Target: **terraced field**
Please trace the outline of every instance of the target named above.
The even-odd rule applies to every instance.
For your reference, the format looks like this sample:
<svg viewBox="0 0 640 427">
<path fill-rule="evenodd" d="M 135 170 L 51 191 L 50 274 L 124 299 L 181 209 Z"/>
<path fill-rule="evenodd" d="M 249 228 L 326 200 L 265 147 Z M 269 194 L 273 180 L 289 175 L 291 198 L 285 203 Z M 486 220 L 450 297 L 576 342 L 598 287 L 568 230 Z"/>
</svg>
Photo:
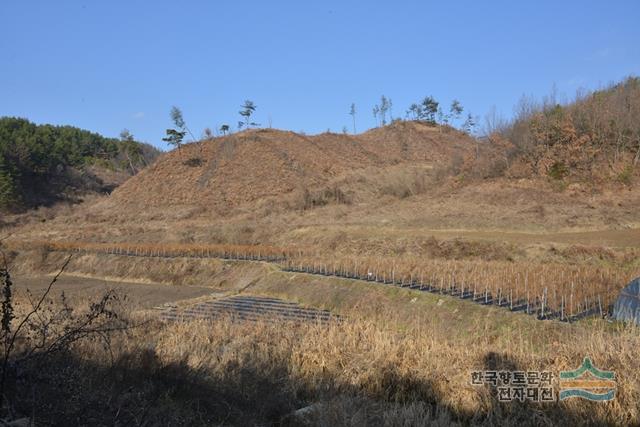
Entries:
<svg viewBox="0 0 640 427">
<path fill-rule="evenodd" d="M 229 316 L 235 320 L 277 322 L 283 321 L 300 322 L 314 322 L 320 324 L 327 324 L 333 321 L 342 321 L 342 318 L 328 311 L 302 307 L 295 303 L 273 298 L 254 296 L 233 296 L 216 300 L 197 303 L 186 308 L 171 308 L 161 313 L 161 319 L 167 321 L 214 320 L 223 316 Z"/>
</svg>

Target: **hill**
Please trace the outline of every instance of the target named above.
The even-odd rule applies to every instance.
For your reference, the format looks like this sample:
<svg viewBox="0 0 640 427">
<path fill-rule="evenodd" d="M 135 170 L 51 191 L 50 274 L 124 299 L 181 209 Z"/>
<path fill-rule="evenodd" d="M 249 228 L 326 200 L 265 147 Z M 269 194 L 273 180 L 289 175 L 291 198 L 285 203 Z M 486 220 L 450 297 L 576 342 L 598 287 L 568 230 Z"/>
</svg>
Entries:
<svg viewBox="0 0 640 427">
<path fill-rule="evenodd" d="M 168 153 L 114 190 L 110 195 L 63 213 L 35 212 L 32 218 L 14 219 L 9 223 L 25 225 L 13 231 L 16 238 L 27 240 L 67 240 L 99 242 L 134 242 L 268 244 L 284 247 L 304 246 L 328 253 L 386 255 L 432 255 L 460 258 L 477 256 L 508 260 L 520 258 L 565 259 L 565 252 L 556 252 L 556 245 L 614 246 L 627 249 L 640 227 L 635 208 L 640 202 L 640 189 L 615 181 L 610 186 L 566 181 L 563 185 L 545 175 L 511 176 L 515 160 L 508 155 L 514 144 L 474 138 L 451 128 L 417 121 L 401 121 L 357 135 L 325 133 L 313 136 L 271 129 L 255 129 L 185 145 Z"/>
<path fill-rule="evenodd" d="M 0 119 L 0 210 L 12 211 L 50 204 L 58 200 L 71 198 L 85 192 L 109 192 L 128 177 L 149 164 L 159 155 L 159 151 L 150 145 L 134 141 L 130 134 L 124 134 L 122 139 L 107 138 L 95 133 L 69 126 L 37 125 L 21 118 L 4 117 Z"/>
<path fill-rule="evenodd" d="M 366 254 L 374 256 L 433 256 L 458 259 L 473 258 L 575 261 L 595 254 L 614 259 L 599 248 L 615 247 L 624 263 L 640 229 L 637 213 L 640 189 L 632 185 L 639 170 L 633 167 L 638 146 L 633 132 L 623 131 L 632 126 L 638 90 L 636 80 L 632 79 L 600 92 L 583 96 L 574 104 L 535 107 L 487 138 L 474 138 L 450 127 L 418 121 L 400 121 L 356 135 L 325 133 L 313 136 L 272 129 L 254 129 L 188 144 L 161 156 L 154 164 L 135 175 L 104 198 L 65 211 L 63 215 L 35 211 L 32 218 L 13 219 L 6 223 L 25 225 L 13 230 L 15 238 L 31 240 L 110 242 L 266 244 L 284 247 L 301 246 L 332 254 Z M 599 127 L 613 117 L 623 139 L 619 140 Z M 565 125 L 576 130 L 568 133 L 571 138 L 556 140 L 554 132 L 564 133 Z M 588 112 L 594 125 L 590 128 L 578 119 Z M 544 156 L 535 169 L 535 153 Z M 622 105 L 623 109 L 611 117 L 610 112 Z"/>
<path fill-rule="evenodd" d="M 268 129 L 250 130 L 231 135 L 186 145 L 165 155 L 151 167 L 132 178 L 114 192 L 111 198 L 112 205 L 127 206 L 127 209 L 184 205 L 198 206 L 221 211 L 262 200 L 289 195 L 288 203 L 300 208 L 307 208 L 332 202 L 350 203 L 356 195 L 353 186 L 337 187 L 335 183 L 357 171 L 369 168 L 374 173 L 397 166 L 406 167 L 419 165 L 430 168 L 449 163 L 453 159 L 462 160 L 474 153 L 476 145 L 472 138 L 453 129 L 436 127 L 420 122 L 399 122 L 358 135 L 324 133 L 313 137 L 286 131 Z"/>
<path fill-rule="evenodd" d="M 615 214 L 589 212 L 595 205 L 611 206 L 612 196 L 619 208 L 637 198 L 632 188 L 640 160 L 640 78 L 630 78 L 594 93 L 579 94 L 573 102 L 561 105 L 552 96 L 541 102 L 523 99 L 512 122 L 496 129 L 485 138 L 476 139 L 450 127 L 418 121 L 400 121 L 357 135 L 325 133 L 313 136 L 269 129 L 256 129 L 186 145 L 166 155 L 152 167 L 128 181 L 114 192 L 108 204 L 110 209 L 125 208 L 129 211 L 147 213 L 168 209 L 174 212 L 186 210 L 229 217 L 237 216 L 238 208 L 262 213 L 254 221 L 275 212 L 300 211 L 327 205 L 371 204 L 380 212 L 379 197 L 389 195 L 404 199 L 413 195 L 424 200 L 414 203 L 424 209 L 432 209 L 424 203 L 444 198 L 444 206 L 432 213 L 435 224 L 496 226 L 496 215 L 508 216 L 498 224 L 537 223 L 541 226 L 553 219 L 555 229 L 578 226 L 593 228 L 634 222 L 624 208 Z M 490 200 L 501 201 L 498 210 L 476 210 L 477 206 L 495 204 Z M 632 192 L 621 199 L 620 187 Z M 419 220 L 413 212 L 406 215 L 414 222 Z"/>
</svg>

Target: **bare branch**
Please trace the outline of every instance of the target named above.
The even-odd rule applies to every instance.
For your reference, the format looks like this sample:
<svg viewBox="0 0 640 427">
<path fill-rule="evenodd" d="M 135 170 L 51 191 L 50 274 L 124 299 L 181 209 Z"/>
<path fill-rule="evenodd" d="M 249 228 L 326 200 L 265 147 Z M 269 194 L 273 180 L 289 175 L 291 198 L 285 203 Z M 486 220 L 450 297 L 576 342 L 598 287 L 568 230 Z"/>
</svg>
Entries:
<svg viewBox="0 0 640 427">
<path fill-rule="evenodd" d="M 24 317 L 15 330 L 8 342 L 8 346 L 4 351 L 4 357 L 2 367 L 2 376 L 0 386 L 0 393 L 2 393 L 2 398 L 4 398 L 4 386 L 6 378 L 6 374 L 9 358 L 14 347 L 17 336 L 23 327 L 33 315 L 37 313 L 43 303 L 50 292 L 53 285 L 66 268 L 68 265 L 73 255 L 69 255 L 65 262 L 49 284 L 45 292 L 40 299 L 37 305 Z"/>
</svg>

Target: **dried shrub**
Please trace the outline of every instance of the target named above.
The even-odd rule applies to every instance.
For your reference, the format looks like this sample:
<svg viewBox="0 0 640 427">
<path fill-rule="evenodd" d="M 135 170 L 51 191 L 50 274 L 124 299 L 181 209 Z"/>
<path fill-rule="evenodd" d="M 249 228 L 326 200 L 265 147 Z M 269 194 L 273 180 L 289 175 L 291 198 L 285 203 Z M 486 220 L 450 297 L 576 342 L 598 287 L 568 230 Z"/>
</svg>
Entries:
<svg viewBox="0 0 640 427">
<path fill-rule="evenodd" d="M 421 170 L 409 169 L 402 170 L 396 170 L 389 173 L 384 177 L 384 181 L 379 191 L 381 195 L 387 195 L 402 199 L 427 192 L 429 182 L 427 173 Z M 450 175 L 451 167 L 444 174 Z"/>
<path fill-rule="evenodd" d="M 617 179 L 617 181 L 625 185 L 630 187 L 632 185 L 633 181 L 634 173 L 634 169 L 632 165 L 628 165 L 624 167 L 624 169 L 618 174 Z"/>
<path fill-rule="evenodd" d="M 569 174 L 569 170 L 565 163 L 561 161 L 555 161 L 550 167 L 548 171 L 548 176 L 553 179 L 559 181 L 564 179 Z"/>
<path fill-rule="evenodd" d="M 335 186 L 326 187 L 320 190 L 312 191 L 305 187 L 299 192 L 299 199 L 296 204 L 297 208 L 302 210 L 306 210 L 331 204 L 351 204 L 351 197 L 344 192 L 338 186 L 334 185 Z"/>
</svg>

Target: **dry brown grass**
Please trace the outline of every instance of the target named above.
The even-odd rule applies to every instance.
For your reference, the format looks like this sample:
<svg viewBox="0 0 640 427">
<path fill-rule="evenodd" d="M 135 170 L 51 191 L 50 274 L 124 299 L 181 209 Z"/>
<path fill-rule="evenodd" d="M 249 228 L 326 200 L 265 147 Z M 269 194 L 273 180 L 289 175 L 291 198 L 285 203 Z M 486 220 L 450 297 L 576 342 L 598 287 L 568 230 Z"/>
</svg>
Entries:
<svg viewBox="0 0 640 427">
<path fill-rule="evenodd" d="M 473 305 L 451 298 L 361 282 L 274 272 L 261 279 L 253 291 L 326 307 L 335 302 L 339 313 L 347 316 L 347 322 L 328 326 L 254 323 L 239 323 L 226 319 L 213 323 L 201 322 L 179 324 L 145 323 L 147 314 L 126 314 L 138 326 L 123 333 L 113 333 L 108 340 L 83 341 L 44 363 L 28 366 L 13 395 L 18 399 L 17 412 L 54 424 L 73 419 L 80 423 L 99 425 L 118 423 L 133 425 L 181 424 L 200 425 L 222 424 L 243 425 L 283 423 L 317 425 L 420 425 L 460 423 L 470 425 L 636 424 L 640 419 L 636 402 L 640 395 L 640 366 L 634 354 L 640 340 L 637 329 L 600 322 L 569 324 L 537 321 L 530 317 Z M 471 370 L 561 370 L 577 368 L 584 356 L 590 356 L 599 368 L 616 371 L 618 387 L 616 401 L 602 404 L 577 400 L 545 404 L 522 403 L 500 404 L 491 389 L 469 385 Z M 464 266 L 477 266 L 476 275 L 508 274 L 508 262 L 450 262 L 419 264 L 456 277 L 474 273 Z M 313 405 L 303 419 L 292 417 L 292 411 Z M 553 275 L 554 269 L 530 270 Z"/>
<path fill-rule="evenodd" d="M 640 342 L 636 329 L 611 330 L 605 326 L 558 328 L 541 323 L 539 334 L 517 325 L 500 336 L 486 330 L 492 326 L 482 319 L 471 336 L 442 324 L 398 323 L 396 312 L 383 311 L 378 319 L 356 318 L 329 326 L 238 323 L 227 320 L 164 325 L 153 322 L 112 337 L 108 348 L 98 341 L 81 342 L 64 357 L 52 359 L 50 365 L 24 376 L 31 388 L 25 390 L 20 409 L 52 423 L 70 419 L 101 425 L 117 422 L 134 425 L 175 423 L 196 425 L 223 424 L 239 425 L 284 423 L 315 425 L 422 425 L 459 423 L 476 425 L 633 424 L 640 420 L 636 402 L 640 395 L 640 365 L 633 355 Z M 610 403 L 592 403 L 581 400 L 543 404 L 498 404 L 492 389 L 470 386 L 471 370 L 551 370 L 574 369 L 586 354 L 591 356 L 598 367 L 616 371 L 618 387 L 616 400 Z M 291 416 L 293 410 L 314 404 L 303 420 Z M 55 388 L 52 378 L 64 381 L 64 389 Z M 35 386 L 36 396 L 28 396 Z"/>
</svg>

